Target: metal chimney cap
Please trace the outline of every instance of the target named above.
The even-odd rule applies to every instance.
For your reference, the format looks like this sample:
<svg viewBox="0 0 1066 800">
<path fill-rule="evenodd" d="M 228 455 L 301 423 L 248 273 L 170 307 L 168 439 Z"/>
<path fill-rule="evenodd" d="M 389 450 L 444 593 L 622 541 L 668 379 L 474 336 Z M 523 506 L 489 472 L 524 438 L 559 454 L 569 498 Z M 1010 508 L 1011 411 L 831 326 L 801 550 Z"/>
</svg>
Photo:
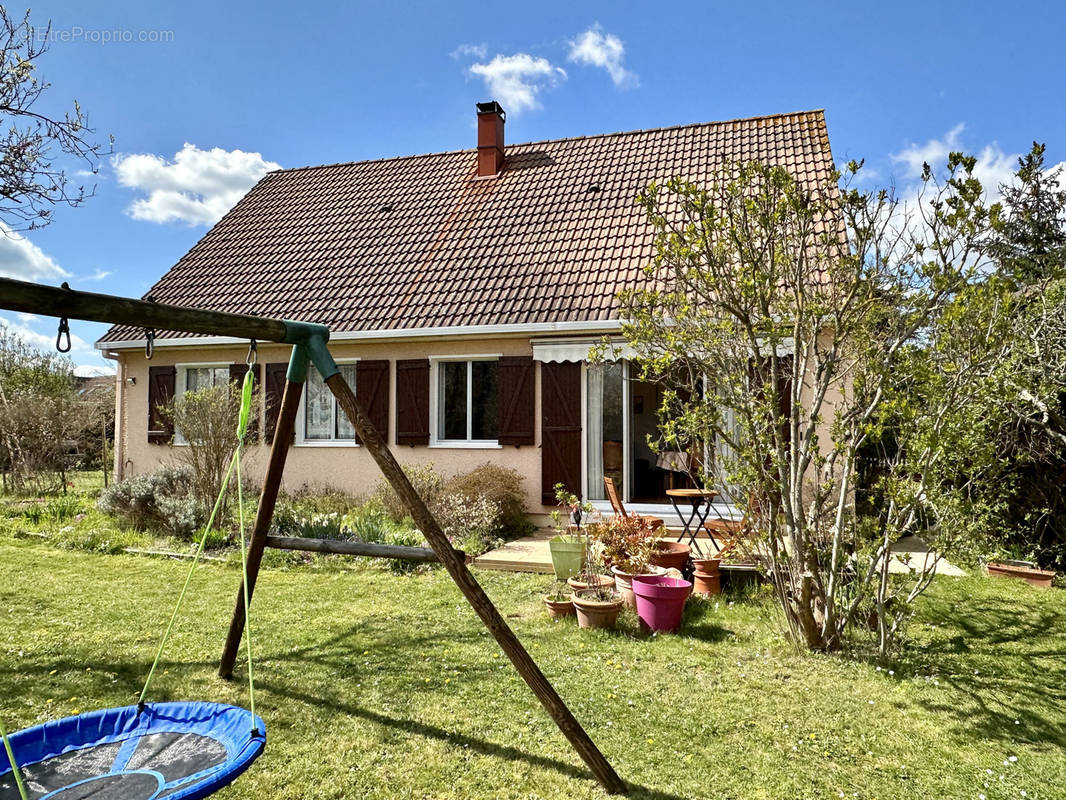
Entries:
<svg viewBox="0 0 1066 800">
<path fill-rule="evenodd" d="M 504 121 L 506 117 L 505 111 L 499 103 L 495 101 L 488 101 L 490 102 L 476 103 L 477 112 L 479 115 L 486 114 L 498 114 Z"/>
</svg>

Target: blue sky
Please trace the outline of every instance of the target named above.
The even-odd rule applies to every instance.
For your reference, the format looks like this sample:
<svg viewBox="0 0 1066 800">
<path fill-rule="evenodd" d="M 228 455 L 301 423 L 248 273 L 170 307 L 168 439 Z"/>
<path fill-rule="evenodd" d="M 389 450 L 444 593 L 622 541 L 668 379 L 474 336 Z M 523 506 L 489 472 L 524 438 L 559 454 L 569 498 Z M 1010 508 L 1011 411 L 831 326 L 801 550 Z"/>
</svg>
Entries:
<svg viewBox="0 0 1066 800">
<path fill-rule="evenodd" d="M 727 3 L 683 0 L 669 4 L 615 2 L 465 3 L 216 2 L 209 3 L 49 2 L 31 7 L 34 22 L 53 22 L 52 46 L 39 63 L 40 76 L 53 83 L 41 106 L 55 112 L 76 97 L 101 135 L 114 134 L 116 155 L 100 164 L 95 197 L 78 209 L 58 209 L 52 226 L 0 244 L 0 274 L 140 297 L 266 169 L 458 149 L 474 146 L 474 102 L 496 98 L 508 109 L 507 139 L 516 142 L 707 121 L 824 107 L 836 160 L 864 157 L 871 181 L 907 186 L 921 160 L 943 158 L 949 148 L 977 153 L 990 183 L 1006 175 L 1034 139 L 1047 142 L 1049 164 L 1066 160 L 1066 3 L 895 2 L 891 4 L 766 2 Z M 73 354 L 80 365 L 103 364 L 90 348 L 104 326 L 71 323 L 81 342 Z M 0 314 L 12 326 L 44 343 L 54 339 L 55 321 Z"/>
</svg>

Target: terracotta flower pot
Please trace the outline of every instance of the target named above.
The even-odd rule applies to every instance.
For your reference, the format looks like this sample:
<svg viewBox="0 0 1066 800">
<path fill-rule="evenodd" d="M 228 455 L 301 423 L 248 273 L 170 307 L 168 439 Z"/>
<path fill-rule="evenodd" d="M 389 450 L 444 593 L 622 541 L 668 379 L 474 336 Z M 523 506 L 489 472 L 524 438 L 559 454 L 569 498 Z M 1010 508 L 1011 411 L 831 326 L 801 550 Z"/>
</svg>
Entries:
<svg viewBox="0 0 1066 800">
<path fill-rule="evenodd" d="M 582 541 L 573 541 L 567 538 L 557 536 L 549 541 L 549 547 L 553 568 L 557 579 L 564 580 L 580 573 L 583 565 L 586 544 Z"/>
<path fill-rule="evenodd" d="M 676 632 L 681 623 L 685 603 L 692 589 L 692 583 L 683 579 L 665 576 L 635 576 L 632 583 L 637 603 L 637 613 L 643 627 L 659 632 Z"/>
<path fill-rule="evenodd" d="M 578 623 L 581 628 L 611 628 L 615 625 L 618 615 L 624 604 L 622 597 L 617 597 L 607 600 L 600 600 L 592 597 L 580 595 L 589 594 L 593 590 L 585 590 L 571 596 L 577 615 Z"/>
<path fill-rule="evenodd" d="M 720 563 L 721 559 L 717 558 L 693 559 L 694 568 L 693 587 L 694 593 L 706 596 L 721 594 L 721 580 Z"/>
<path fill-rule="evenodd" d="M 571 588 L 575 592 L 590 588 L 612 587 L 615 586 L 615 580 L 612 576 L 606 575 L 597 575 L 592 583 L 587 582 L 576 576 L 567 579 L 567 583 Z"/>
<path fill-rule="evenodd" d="M 611 571 L 615 578 L 615 585 L 625 604 L 635 609 L 636 607 L 636 598 L 633 592 L 632 585 L 632 579 L 636 576 L 622 571 L 615 566 L 611 566 Z M 664 567 L 653 566 L 649 566 L 646 572 L 638 573 L 641 575 L 662 575 L 665 571 Z"/>
<path fill-rule="evenodd" d="M 1015 562 L 988 562 L 987 567 L 988 575 L 994 577 L 1021 579 L 1038 588 L 1051 588 L 1056 572 L 1049 570 L 1042 570 L 1028 565 Z"/>
<path fill-rule="evenodd" d="M 650 564 L 668 569 L 673 568 L 683 572 L 689 560 L 691 549 L 689 545 L 679 542 L 659 542 L 656 547 L 650 559 Z"/>
<path fill-rule="evenodd" d="M 575 611 L 573 604 L 572 599 L 568 597 L 562 600 L 554 599 L 546 594 L 543 599 L 548 612 L 549 617 L 556 620 L 572 615 Z"/>
</svg>

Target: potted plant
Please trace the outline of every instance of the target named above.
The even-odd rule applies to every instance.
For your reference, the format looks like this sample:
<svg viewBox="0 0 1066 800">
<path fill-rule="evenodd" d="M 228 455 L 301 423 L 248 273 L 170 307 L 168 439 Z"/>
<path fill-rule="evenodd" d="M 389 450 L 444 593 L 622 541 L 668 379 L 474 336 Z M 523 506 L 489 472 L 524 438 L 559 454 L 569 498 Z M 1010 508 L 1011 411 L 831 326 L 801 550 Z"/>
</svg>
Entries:
<svg viewBox="0 0 1066 800">
<path fill-rule="evenodd" d="M 582 582 L 588 587 L 574 592 L 572 596 L 572 601 L 576 611 L 579 627 L 584 628 L 613 628 L 624 603 L 622 598 L 611 582 L 605 583 L 598 578 L 605 577 L 599 567 L 600 559 L 589 557 L 586 562 L 582 574 Z"/>
<path fill-rule="evenodd" d="M 555 621 L 575 613 L 569 586 L 561 581 L 554 581 L 543 598 L 549 617 Z"/>
<path fill-rule="evenodd" d="M 1056 572 L 1051 570 L 1045 570 L 1039 569 L 1036 563 L 1030 560 L 998 558 L 998 554 L 994 554 L 986 566 L 988 575 L 993 577 L 1021 579 L 1033 586 L 1040 588 L 1051 588 Z"/>
<path fill-rule="evenodd" d="M 655 545 L 650 558 L 650 563 L 654 566 L 658 566 L 668 569 L 672 568 L 684 572 L 690 559 L 691 549 L 689 545 L 679 542 L 659 540 Z"/>
<path fill-rule="evenodd" d="M 567 491 L 560 482 L 554 486 L 559 509 L 553 510 L 551 516 L 554 524 L 559 533 L 549 541 L 549 550 L 555 575 L 558 580 L 565 580 L 581 572 L 585 557 L 587 543 L 581 529 L 581 521 L 584 514 L 592 513 L 593 509 L 590 504 L 582 503 L 577 496 Z M 566 511 L 566 523 L 562 522 L 562 511 Z"/>
<path fill-rule="evenodd" d="M 575 592 L 590 588 L 598 588 L 604 586 L 613 588 L 615 584 L 614 576 L 600 573 L 588 577 L 583 570 L 582 574 L 568 578 L 566 582 L 569 586 L 571 590 Z M 588 579 L 594 580 L 592 584 L 588 583 Z"/>
<path fill-rule="evenodd" d="M 590 540 L 596 544 L 600 562 L 611 571 L 615 579 L 616 588 L 627 605 L 636 608 L 636 599 L 632 589 L 632 578 L 636 575 L 664 574 L 664 568 L 651 565 L 650 559 L 659 535 L 644 518 L 633 516 L 624 517 L 616 515 L 589 525 L 587 529 Z"/>
<path fill-rule="evenodd" d="M 642 627 L 658 632 L 675 632 L 680 626 L 684 607 L 694 584 L 681 578 L 664 575 L 637 575 L 631 581 L 636 600 L 636 611 Z"/>
<path fill-rule="evenodd" d="M 721 559 L 721 554 L 717 555 L 693 559 L 694 572 L 693 577 L 693 589 L 694 593 L 706 596 L 721 594 L 721 573 L 720 569 Z"/>
</svg>

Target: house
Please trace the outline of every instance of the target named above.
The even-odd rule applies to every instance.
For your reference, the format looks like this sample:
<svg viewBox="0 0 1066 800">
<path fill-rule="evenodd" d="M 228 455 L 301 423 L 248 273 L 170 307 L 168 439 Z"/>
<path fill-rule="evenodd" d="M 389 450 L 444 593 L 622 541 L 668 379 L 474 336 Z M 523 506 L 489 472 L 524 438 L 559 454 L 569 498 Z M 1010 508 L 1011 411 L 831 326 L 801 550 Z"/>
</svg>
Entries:
<svg viewBox="0 0 1066 800">
<path fill-rule="evenodd" d="M 620 331 L 617 292 L 645 280 L 641 269 L 653 256 L 653 232 L 635 198 L 649 182 L 675 176 L 704 181 L 722 161 L 757 159 L 784 166 L 804 181 L 825 181 L 834 169 L 823 113 L 815 111 L 505 146 L 505 113 L 497 103 L 477 104 L 477 149 L 276 171 L 267 175 L 148 292 L 158 302 L 325 323 L 331 328 L 330 350 L 401 463 L 431 463 L 447 475 L 489 461 L 516 468 L 526 479 L 529 506 L 535 514 L 554 504 L 553 486 L 560 481 L 592 501 L 603 502 L 603 475 L 613 476 L 632 507 L 648 514 L 668 512 L 663 489 L 679 477 L 647 445 L 647 435 L 655 436 L 658 386 L 631 379 L 625 358 L 603 366 L 586 363 L 590 346 Z M 146 330 L 116 325 L 96 344 L 118 362 L 116 477 L 149 471 L 168 458 L 172 433 L 156 410 L 173 395 L 244 375 L 247 341 L 155 330 L 153 358 L 146 361 Z M 313 376 L 307 384 L 286 472 L 287 485 L 330 484 L 358 494 L 380 480 L 376 467 L 320 380 Z M 288 349 L 260 343 L 257 376 L 263 383 L 263 442 L 271 442 Z M 262 445 L 252 457 L 253 470 L 266 466 Z"/>
</svg>

